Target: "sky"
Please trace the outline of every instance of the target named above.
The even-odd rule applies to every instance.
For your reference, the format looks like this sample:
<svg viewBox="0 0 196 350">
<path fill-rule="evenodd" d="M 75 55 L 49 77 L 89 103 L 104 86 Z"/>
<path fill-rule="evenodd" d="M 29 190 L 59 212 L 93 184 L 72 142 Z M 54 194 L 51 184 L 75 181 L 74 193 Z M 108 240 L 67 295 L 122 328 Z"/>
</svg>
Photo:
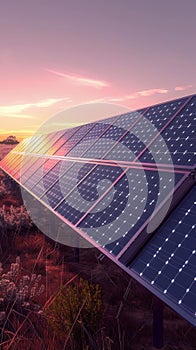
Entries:
<svg viewBox="0 0 196 350">
<path fill-rule="evenodd" d="M 195 19 L 196 7 L 195 0 L 92 0 L 16 0 L 0 0 L 0 140 L 11 133 L 19 138 L 30 135 L 35 131 L 50 117 L 64 110 L 80 104 L 98 102 L 104 102 L 119 104 L 127 107 L 131 110 L 179 97 L 195 93 L 196 81 L 196 47 L 195 43 L 196 23 Z M 85 115 L 80 113 L 73 118 L 66 117 L 65 127 L 69 127 L 86 122 Z M 97 119 L 95 111 L 92 115 L 92 121 Z"/>
</svg>

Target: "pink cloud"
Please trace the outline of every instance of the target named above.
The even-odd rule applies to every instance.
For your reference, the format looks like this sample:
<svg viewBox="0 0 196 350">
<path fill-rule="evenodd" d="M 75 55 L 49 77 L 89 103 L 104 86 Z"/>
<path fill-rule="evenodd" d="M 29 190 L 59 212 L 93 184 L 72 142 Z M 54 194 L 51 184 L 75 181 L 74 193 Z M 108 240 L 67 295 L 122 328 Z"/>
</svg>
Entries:
<svg viewBox="0 0 196 350">
<path fill-rule="evenodd" d="M 51 70 L 47 69 L 47 71 L 58 76 L 64 77 L 64 78 L 68 79 L 74 83 L 78 84 L 76 85 L 89 86 L 99 89 L 106 87 L 108 87 L 110 84 L 108 82 L 94 79 L 89 78 L 75 75 L 67 74 L 62 73 L 54 70 Z"/>
<path fill-rule="evenodd" d="M 157 89 L 151 89 L 147 90 L 139 91 L 131 95 L 129 95 L 125 96 L 125 99 L 136 99 L 140 97 L 147 97 L 152 96 L 156 94 L 165 94 L 169 92 L 169 90 L 160 88 L 155 88 Z"/>
<path fill-rule="evenodd" d="M 193 87 L 193 85 L 188 85 L 184 86 L 179 86 L 175 87 L 175 91 L 184 91 L 189 89 Z"/>
<path fill-rule="evenodd" d="M 146 97 L 147 96 L 151 96 L 157 94 L 164 94 L 168 93 L 168 90 L 166 89 L 152 89 L 148 90 L 140 91 L 136 93 L 137 95 Z"/>
<path fill-rule="evenodd" d="M 121 96 L 109 97 L 104 97 L 102 98 L 89 101 L 88 101 L 89 103 L 98 102 L 120 102 L 137 99 L 141 97 L 145 97 L 152 96 L 156 94 L 165 94 L 169 92 L 169 90 L 165 89 L 153 89 L 149 90 L 145 90 L 133 93 L 134 94 Z"/>
</svg>

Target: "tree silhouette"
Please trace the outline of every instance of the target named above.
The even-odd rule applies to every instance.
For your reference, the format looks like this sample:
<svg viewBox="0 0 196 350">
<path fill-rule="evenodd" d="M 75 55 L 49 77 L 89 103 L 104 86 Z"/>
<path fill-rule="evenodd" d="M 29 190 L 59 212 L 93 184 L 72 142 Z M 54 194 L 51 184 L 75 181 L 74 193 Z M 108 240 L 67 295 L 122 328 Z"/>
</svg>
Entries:
<svg viewBox="0 0 196 350">
<path fill-rule="evenodd" d="M 11 136 L 13 135 L 9 136 L 4 140 L 0 143 L 11 145 L 18 144 L 19 142 L 16 138 L 16 136 Z"/>
</svg>

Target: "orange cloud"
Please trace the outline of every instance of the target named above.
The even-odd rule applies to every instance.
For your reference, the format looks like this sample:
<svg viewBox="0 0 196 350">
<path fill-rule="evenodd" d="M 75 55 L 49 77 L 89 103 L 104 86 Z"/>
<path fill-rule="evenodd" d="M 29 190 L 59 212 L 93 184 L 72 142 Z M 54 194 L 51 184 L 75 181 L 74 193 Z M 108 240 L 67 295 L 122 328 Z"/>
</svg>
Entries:
<svg viewBox="0 0 196 350">
<path fill-rule="evenodd" d="M 51 70 L 47 69 L 47 71 L 58 76 L 64 77 L 64 78 L 68 79 L 74 83 L 78 84 L 76 85 L 89 86 L 99 89 L 106 87 L 108 87 L 110 84 L 108 82 L 84 77 L 74 75 L 66 74 L 53 70 Z"/>
<path fill-rule="evenodd" d="M 7 116 L 5 117 L 20 118 L 29 119 L 34 118 L 33 116 L 26 114 L 21 114 L 26 110 L 32 108 L 45 108 L 50 107 L 55 104 L 59 102 L 64 101 L 70 102 L 72 101 L 68 98 L 48 98 L 50 99 L 41 100 L 37 102 L 33 103 L 29 103 L 12 105 L 6 105 L 0 106 L 0 115 Z"/>
</svg>

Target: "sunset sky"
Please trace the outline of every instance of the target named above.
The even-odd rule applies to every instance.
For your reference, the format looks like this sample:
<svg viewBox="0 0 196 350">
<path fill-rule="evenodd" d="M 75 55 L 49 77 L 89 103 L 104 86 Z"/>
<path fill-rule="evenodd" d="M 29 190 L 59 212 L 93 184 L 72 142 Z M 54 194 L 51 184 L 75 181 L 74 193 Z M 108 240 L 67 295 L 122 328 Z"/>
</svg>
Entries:
<svg viewBox="0 0 196 350">
<path fill-rule="evenodd" d="M 164 1 L 158 0 L 41 0 L 30 1 L 26 0 L 1 0 L 0 6 L 0 140 L 6 135 L 13 134 L 18 137 L 31 135 L 43 122 L 56 113 L 75 105 L 95 101 L 117 103 L 133 109 L 194 93 L 196 85 L 196 47 L 195 43 L 196 23 L 195 19 L 196 9 L 196 0 L 168 0 Z M 74 119 L 67 118 L 65 128 L 86 122 L 85 115 L 79 115 Z M 92 120 L 97 120 L 96 115 L 92 115 Z"/>
</svg>

